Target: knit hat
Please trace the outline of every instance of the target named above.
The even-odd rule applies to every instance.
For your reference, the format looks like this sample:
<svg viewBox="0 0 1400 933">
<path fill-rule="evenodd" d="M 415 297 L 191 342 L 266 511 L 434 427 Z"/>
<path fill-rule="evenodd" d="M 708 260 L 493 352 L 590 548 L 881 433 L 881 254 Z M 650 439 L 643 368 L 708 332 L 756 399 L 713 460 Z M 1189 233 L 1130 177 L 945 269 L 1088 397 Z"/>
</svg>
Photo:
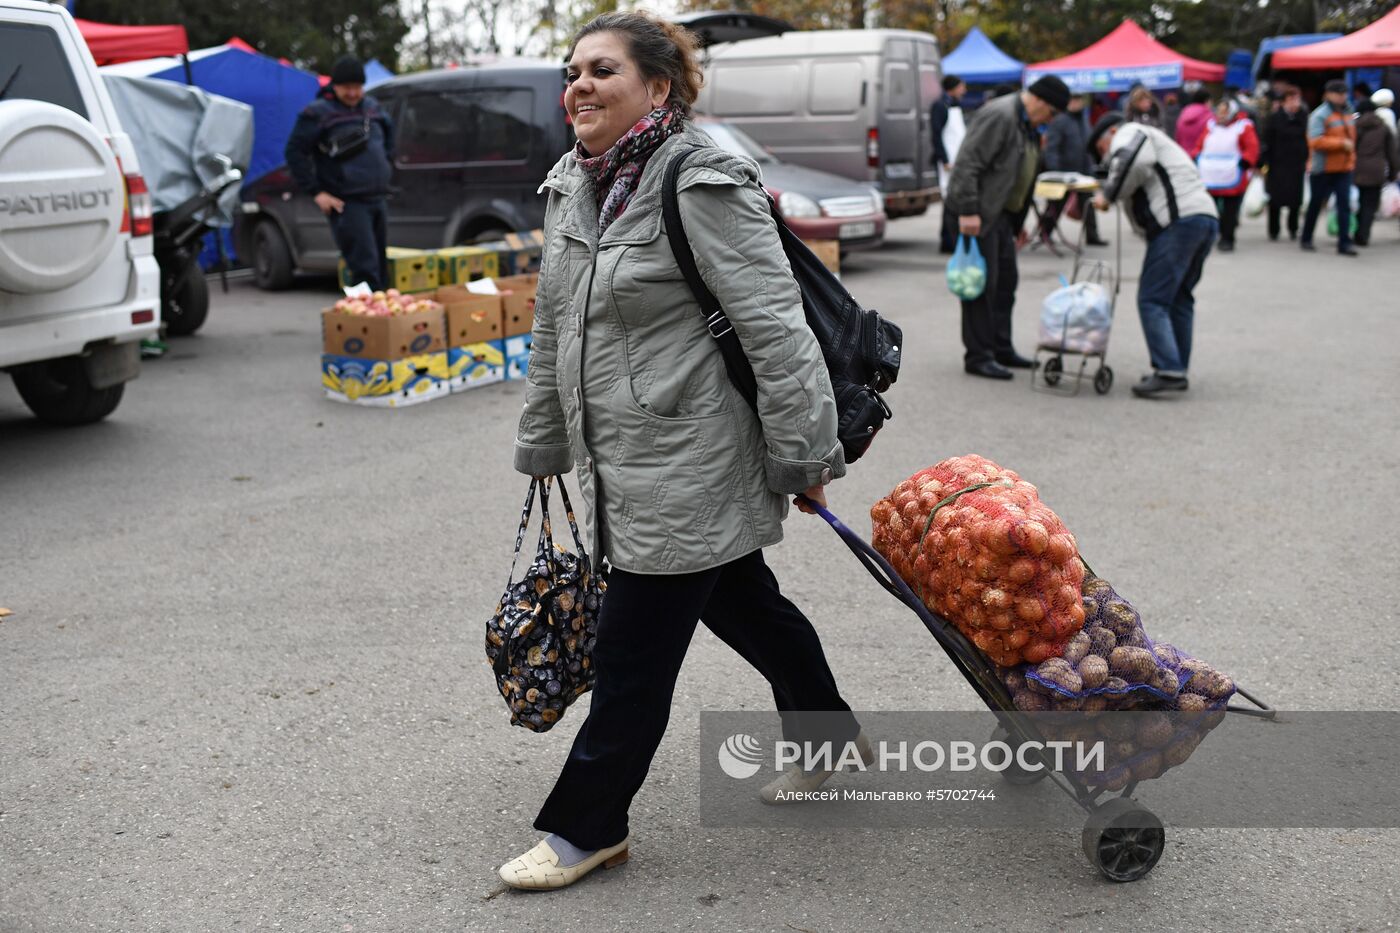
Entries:
<svg viewBox="0 0 1400 933">
<path fill-rule="evenodd" d="M 1071 93 L 1065 82 L 1055 75 L 1046 75 L 1039 78 L 1027 88 L 1029 92 L 1060 112 L 1067 109 Z"/>
<path fill-rule="evenodd" d="M 1338 93 L 1347 94 L 1349 91 L 1346 81 L 1341 79 L 1333 79 L 1325 83 L 1324 90 L 1325 93 Z"/>
<path fill-rule="evenodd" d="M 357 59 L 352 56 L 347 55 L 336 61 L 331 71 L 330 80 L 331 85 L 352 84 L 364 84 L 366 80 L 364 67 Z"/>
<path fill-rule="evenodd" d="M 1371 101 L 1378 107 L 1388 107 L 1392 106 L 1395 100 L 1395 94 L 1390 88 L 1381 88 L 1374 92 L 1371 97 Z"/>
<path fill-rule="evenodd" d="M 1117 111 L 1110 111 L 1103 114 L 1095 123 L 1089 135 L 1086 147 L 1088 153 L 1092 159 L 1098 160 L 1097 144 L 1101 137 L 1113 127 L 1126 122 L 1123 114 Z"/>
</svg>

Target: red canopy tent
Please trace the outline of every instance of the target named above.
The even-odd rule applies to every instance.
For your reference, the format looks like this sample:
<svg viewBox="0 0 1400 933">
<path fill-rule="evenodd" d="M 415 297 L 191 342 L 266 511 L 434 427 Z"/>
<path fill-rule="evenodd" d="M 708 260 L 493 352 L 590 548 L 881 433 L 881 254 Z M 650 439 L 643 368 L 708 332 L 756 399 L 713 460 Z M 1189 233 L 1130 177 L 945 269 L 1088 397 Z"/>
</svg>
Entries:
<svg viewBox="0 0 1400 933">
<path fill-rule="evenodd" d="M 1274 52 L 1271 66 L 1276 70 L 1329 70 L 1394 66 L 1400 66 L 1400 6 L 1380 19 L 1353 33 L 1328 41 Z"/>
<path fill-rule="evenodd" d="M 1184 80 L 1220 81 L 1225 77 L 1226 67 L 1186 57 L 1155 40 L 1135 22 L 1125 19 L 1117 28 L 1103 38 L 1082 50 L 1060 59 L 1029 65 L 1024 79 L 1028 83 L 1045 74 L 1059 75 L 1076 93 L 1124 91 L 1139 83 L 1153 89 L 1179 87 Z"/>
<path fill-rule="evenodd" d="M 74 18 L 98 66 L 164 56 L 177 56 L 189 52 L 189 44 L 185 28 L 181 25 L 127 26 L 101 23 Z"/>
</svg>

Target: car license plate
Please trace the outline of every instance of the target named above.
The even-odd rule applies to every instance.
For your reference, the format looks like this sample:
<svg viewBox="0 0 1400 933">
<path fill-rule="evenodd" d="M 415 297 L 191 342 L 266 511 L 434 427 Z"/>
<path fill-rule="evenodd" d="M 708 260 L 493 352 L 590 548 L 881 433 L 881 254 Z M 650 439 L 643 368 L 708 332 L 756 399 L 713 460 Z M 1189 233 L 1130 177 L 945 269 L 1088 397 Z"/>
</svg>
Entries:
<svg viewBox="0 0 1400 933">
<path fill-rule="evenodd" d="M 874 235 L 876 231 L 876 226 L 874 222 L 859 222 L 840 225 L 838 232 L 838 239 L 849 239 L 869 237 Z"/>
<path fill-rule="evenodd" d="M 895 162 L 886 164 L 884 169 L 886 178 L 893 179 L 913 179 L 915 175 L 913 164 L 908 162 Z"/>
</svg>

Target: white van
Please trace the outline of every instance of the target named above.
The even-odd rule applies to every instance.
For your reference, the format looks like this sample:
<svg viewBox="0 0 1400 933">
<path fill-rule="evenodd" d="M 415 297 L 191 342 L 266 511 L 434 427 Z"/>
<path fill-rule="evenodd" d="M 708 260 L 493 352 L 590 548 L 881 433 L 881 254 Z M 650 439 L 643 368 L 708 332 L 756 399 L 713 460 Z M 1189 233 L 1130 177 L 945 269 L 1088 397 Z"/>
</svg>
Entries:
<svg viewBox="0 0 1400 933">
<path fill-rule="evenodd" d="M 83 424 L 106 418 L 120 401 L 125 383 L 139 375 L 141 338 L 156 335 L 160 322 L 159 270 L 153 254 L 152 204 L 130 139 L 123 131 L 92 57 L 70 14 L 60 5 L 26 0 L 0 0 L 0 371 L 9 371 L 24 402 L 40 419 L 59 424 Z"/>
<path fill-rule="evenodd" d="M 941 96 L 940 61 L 936 38 L 928 33 L 890 29 L 787 32 L 781 35 L 712 46 L 706 57 L 706 82 L 695 108 L 701 113 L 739 125 L 780 159 L 873 184 L 884 194 L 886 213 L 891 217 L 923 213 L 937 198 L 937 173 L 933 163 L 929 124 L 931 104 Z"/>
</svg>

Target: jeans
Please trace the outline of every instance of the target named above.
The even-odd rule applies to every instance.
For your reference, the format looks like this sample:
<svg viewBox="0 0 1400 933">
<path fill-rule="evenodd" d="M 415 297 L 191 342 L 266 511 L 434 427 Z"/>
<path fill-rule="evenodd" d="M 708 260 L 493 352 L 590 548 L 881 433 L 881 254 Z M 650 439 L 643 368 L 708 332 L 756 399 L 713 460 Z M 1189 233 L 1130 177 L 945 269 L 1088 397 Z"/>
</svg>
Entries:
<svg viewBox="0 0 1400 933">
<path fill-rule="evenodd" d="M 611 571 L 593 655 L 597 676 L 588 717 L 577 734 L 566 763 L 533 826 L 542 832 L 559 834 L 580 849 L 594 850 L 618 844 L 628 835 L 628 808 L 643 782 L 667 726 L 676 679 L 697 623 L 701 621 L 767 679 L 782 717 L 784 738 L 789 741 L 833 742 L 838 749 L 858 735 L 859 726 L 837 688 L 816 631 L 800 610 L 782 595 L 760 551 L 707 571 L 663 576 Z M 811 725 L 799 711 L 845 712 L 846 717 L 823 717 Z"/>
<path fill-rule="evenodd" d="M 1218 220 L 1206 215 L 1192 215 L 1173 222 L 1149 242 L 1140 281 L 1138 297 L 1139 312 L 1153 370 L 1168 375 L 1186 375 L 1190 360 L 1194 311 L 1193 289 L 1200 279 L 1205 261 L 1215 241 L 1219 228 Z"/>
<path fill-rule="evenodd" d="M 1357 226 L 1355 240 L 1358 245 L 1368 245 L 1374 220 L 1379 210 L 1382 186 L 1358 186 L 1359 194 L 1359 204 Z"/>
<path fill-rule="evenodd" d="M 1329 198 L 1335 195 L 1338 224 L 1338 250 L 1345 250 L 1351 245 L 1351 229 L 1350 190 L 1353 176 L 1351 172 L 1315 173 L 1309 175 L 1311 198 L 1305 217 L 1301 238 L 1302 243 L 1311 244 L 1319 215 Z"/>
<path fill-rule="evenodd" d="M 387 210 L 383 199 L 363 200 L 345 199 L 343 212 L 331 212 L 328 216 L 335 242 L 343 257 L 348 268 L 351 284 L 366 282 L 372 290 L 382 290 L 389 287 L 386 255 L 387 241 Z"/>
<path fill-rule="evenodd" d="M 965 365 L 973 365 L 993 361 L 998 356 L 1010 356 L 1015 352 L 1011 342 L 1012 313 L 1018 281 L 1017 255 L 1014 232 L 1017 228 L 1010 214 L 1003 213 L 976 240 L 987 267 L 986 288 L 976 300 L 962 302 L 962 335 L 965 348 Z"/>
</svg>

